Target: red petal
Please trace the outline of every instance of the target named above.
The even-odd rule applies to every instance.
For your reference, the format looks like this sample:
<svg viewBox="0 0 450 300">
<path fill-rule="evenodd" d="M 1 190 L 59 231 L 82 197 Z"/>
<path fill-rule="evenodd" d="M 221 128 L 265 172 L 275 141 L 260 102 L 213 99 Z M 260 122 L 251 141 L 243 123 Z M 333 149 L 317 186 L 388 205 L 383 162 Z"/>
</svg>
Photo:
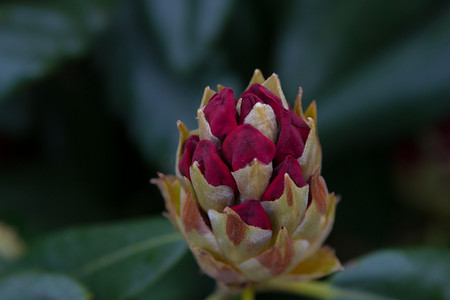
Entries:
<svg viewBox="0 0 450 300">
<path fill-rule="evenodd" d="M 232 188 L 237 192 L 237 187 L 234 179 L 227 165 L 223 162 L 218 149 L 217 145 L 210 141 L 206 140 L 202 140 L 198 142 L 192 160 L 194 162 L 198 162 L 200 170 L 208 183 L 214 186 L 226 185 Z"/>
<path fill-rule="evenodd" d="M 243 222 L 249 225 L 257 227 L 264 229 L 271 229 L 271 225 L 269 219 L 264 210 L 261 204 L 258 200 L 252 199 L 242 204 L 230 207 L 234 211 L 239 215 Z"/>
<path fill-rule="evenodd" d="M 272 175 L 272 180 L 270 184 L 263 195 L 261 201 L 273 201 L 280 198 L 284 191 L 284 177 L 286 172 L 298 187 L 302 187 L 306 186 L 306 185 L 299 162 L 293 157 L 290 155 L 288 155 L 281 164 L 276 167 Z"/>
<path fill-rule="evenodd" d="M 263 103 L 260 98 L 253 94 L 246 94 L 246 95 L 242 97 L 241 107 L 241 111 L 239 119 L 239 124 L 243 124 L 244 121 L 247 116 L 251 111 L 256 103 Z"/>
<path fill-rule="evenodd" d="M 309 133 L 309 128 L 307 124 L 291 110 L 287 111 L 283 111 L 281 117 L 280 134 L 277 143 L 277 147 L 275 159 L 275 163 L 278 164 L 282 162 L 287 155 L 292 155 L 295 159 L 299 158 L 302 154 L 304 149 L 304 143 Z"/>
<path fill-rule="evenodd" d="M 192 158 L 198 142 L 199 142 L 199 136 L 197 135 L 190 135 L 185 141 L 183 145 L 182 151 L 182 155 L 179 161 L 178 167 L 181 174 L 186 177 L 190 180 L 190 174 L 189 170 L 191 165 L 192 165 Z"/>
<path fill-rule="evenodd" d="M 302 119 L 291 109 L 289 111 L 290 113 L 292 126 L 294 126 L 299 133 L 304 143 L 306 143 L 306 141 L 310 131 L 310 129 L 307 123 Z"/>
<path fill-rule="evenodd" d="M 221 140 L 237 126 L 237 121 L 236 100 L 234 96 L 234 91 L 229 88 L 223 88 L 219 94 L 216 93 L 210 100 L 203 110 L 206 118 L 210 126 L 212 134 L 216 137 Z"/>
<path fill-rule="evenodd" d="M 258 97 L 262 102 L 271 106 L 275 114 L 277 122 L 278 123 L 280 122 L 281 114 L 282 111 L 285 110 L 282 104 L 282 103 L 281 99 L 272 92 L 258 83 L 256 83 L 252 85 L 241 95 L 241 98 L 244 98 L 244 96 L 249 95 L 254 95 Z"/>
<path fill-rule="evenodd" d="M 270 163 L 274 158 L 276 150 L 275 144 L 262 134 L 262 133 L 252 126 L 248 124 L 240 125 L 226 137 L 222 146 L 222 152 L 226 161 L 232 166 L 232 170 L 235 171 L 240 169 L 252 162 L 254 158 L 258 159 L 261 163 L 266 164 Z"/>
</svg>

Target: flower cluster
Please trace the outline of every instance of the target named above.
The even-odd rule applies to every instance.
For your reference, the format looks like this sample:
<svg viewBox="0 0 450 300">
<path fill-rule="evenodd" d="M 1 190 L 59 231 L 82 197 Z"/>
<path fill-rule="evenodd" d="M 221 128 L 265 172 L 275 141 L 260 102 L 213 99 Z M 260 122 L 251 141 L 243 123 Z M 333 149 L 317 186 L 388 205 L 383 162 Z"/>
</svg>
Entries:
<svg viewBox="0 0 450 300">
<path fill-rule="evenodd" d="M 340 268 L 339 262 L 330 248 L 321 246 L 332 228 L 336 200 L 334 194 L 329 194 L 324 179 L 320 176 L 321 160 L 321 150 L 316 127 L 316 106 L 314 101 L 304 114 L 301 105 L 301 88 L 293 110 L 284 97 L 278 78 L 275 74 L 265 80 L 260 71 L 256 70 L 247 89 L 237 98 L 232 89 L 219 86 L 217 93 L 206 87 L 198 114 L 199 129 L 190 131 L 182 122 L 178 122 L 180 138 L 176 162 L 176 176 L 165 176 L 161 174 L 159 179 L 154 180 L 162 192 L 166 201 L 167 215 L 186 240 L 198 263 L 204 272 L 217 280 L 222 287 L 229 290 L 240 290 L 249 285 L 256 285 L 276 277 L 298 280 L 314 278 L 328 274 Z"/>
</svg>

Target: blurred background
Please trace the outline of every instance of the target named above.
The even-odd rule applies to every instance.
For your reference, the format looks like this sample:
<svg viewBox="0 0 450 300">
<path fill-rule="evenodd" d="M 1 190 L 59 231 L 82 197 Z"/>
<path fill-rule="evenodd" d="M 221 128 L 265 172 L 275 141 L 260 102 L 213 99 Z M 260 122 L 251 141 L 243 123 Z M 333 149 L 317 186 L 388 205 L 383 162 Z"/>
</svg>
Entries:
<svg viewBox="0 0 450 300">
<path fill-rule="evenodd" d="M 261 69 L 266 78 L 274 72 L 279 75 L 286 96 L 292 105 L 299 86 L 303 87 L 304 108 L 315 98 L 318 106 L 319 132 L 324 152 L 323 174 L 330 189 L 343 197 L 338 207 L 335 227 L 328 241 L 343 262 L 374 249 L 408 245 L 450 246 L 450 214 L 450 5 L 448 1 L 412 0 L 387 1 L 350 0 L 336 1 L 329 0 L 301 1 L 140 0 L 130 1 L 107 0 L 22 1 L 0 2 L 0 220 L 14 227 L 26 242 L 45 233 L 75 225 L 117 221 L 160 214 L 165 209 L 159 191 L 148 182 L 159 171 L 173 173 L 175 152 L 178 139 L 176 120 L 183 120 L 191 129 L 195 127 L 195 117 L 205 86 L 220 84 L 234 88 L 238 96 L 246 86 L 255 68 Z"/>
</svg>

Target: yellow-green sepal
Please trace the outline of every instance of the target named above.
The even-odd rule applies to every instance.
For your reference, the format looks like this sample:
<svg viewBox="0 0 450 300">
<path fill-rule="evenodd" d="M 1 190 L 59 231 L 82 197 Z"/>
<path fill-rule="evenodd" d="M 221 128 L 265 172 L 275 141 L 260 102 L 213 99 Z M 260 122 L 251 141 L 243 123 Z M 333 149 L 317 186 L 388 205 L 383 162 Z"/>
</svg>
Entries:
<svg viewBox="0 0 450 300">
<path fill-rule="evenodd" d="M 182 233 L 190 247 L 199 247 L 217 256 L 221 255 L 221 250 L 210 227 L 206 224 L 200 212 L 195 192 L 191 183 L 186 178 L 186 182 L 188 185 L 188 190 L 185 197 L 181 198 L 181 213 L 178 222 L 182 229 Z"/>
<path fill-rule="evenodd" d="M 281 228 L 279 231 L 274 245 L 257 256 L 250 259 L 238 265 L 237 268 L 247 277 L 256 282 L 267 280 L 288 271 L 293 268 L 307 250 L 309 242 L 305 240 L 299 240 L 293 241 L 285 228 Z"/>
<path fill-rule="evenodd" d="M 248 278 L 247 278 L 231 265 L 218 259 L 213 255 L 209 252 L 202 249 L 198 247 L 192 247 L 191 250 L 194 256 L 202 271 L 219 282 L 224 285 L 224 288 L 231 290 L 238 290 L 242 289 L 242 285 L 248 284 Z"/>
<path fill-rule="evenodd" d="M 322 152 L 318 136 L 317 131 L 316 123 L 314 119 L 309 117 L 305 120 L 310 128 L 310 132 L 306 141 L 304 149 L 302 155 L 298 160 L 301 166 L 303 175 L 306 183 L 312 175 L 316 168 L 319 167 L 319 171 L 320 170 L 322 158 Z"/>
<path fill-rule="evenodd" d="M 273 73 L 266 81 L 262 83 L 262 87 L 263 86 L 272 92 L 280 98 L 282 103 L 283 107 L 288 110 L 289 109 L 289 105 L 282 90 L 281 85 L 279 78 L 277 74 Z"/>
<path fill-rule="evenodd" d="M 255 158 L 252 162 L 243 168 L 236 171 L 232 172 L 232 174 L 236 182 L 240 195 L 239 203 L 243 203 L 248 200 L 253 199 L 260 200 L 262 196 L 267 188 L 273 171 L 272 162 L 268 164 L 264 164 L 260 162 Z"/>
<path fill-rule="evenodd" d="M 199 128 L 199 136 L 200 140 L 208 140 L 218 145 L 220 144 L 220 140 L 217 137 L 212 134 L 210 126 L 207 120 L 203 111 L 203 109 L 198 109 L 197 113 Z"/>
<path fill-rule="evenodd" d="M 343 269 L 342 265 L 335 255 L 335 251 L 327 246 L 323 246 L 312 255 L 298 264 L 287 274 L 283 276 L 284 279 L 289 280 L 311 280 L 319 278 L 330 274 Z"/>
<path fill-rule="evenodd" d="M 275 231 L 280 228 L 285 227 L 290 234 L 292 234 L 298 226 L 304 214 L 308 204 L 309 185 L 300 188 L 295 184 L 288 174 L 285 174 L 284 179 L 284 191 L 281 197 L 273 201 L 262 201 L 261 204 L 269 218 L 271 224 Z"/>
<path fill-rule="evenodd" d="M 275 144 L 278 138 L 279 130 L 276 121 L 276 117 L 274 112 L 270 105 L 260 103 L 256 103 L 253 107 L 249 114 L 244 118 L 244 124 L 250 124 L 258 130 L 265 136 Z"/>
<path fill-rule="evenodd" d="M 310 241 L 311 245 L 310 249 L 308 249 L 308 255 L 315 252 L 322 244 L 330 233 L 334 220 L 335 214 L 336 198 L 334 194 L 329 194 L 323 178 L 319 174 L 318 167 L 312 176 L 310 183 L 310 191 L 312 196 L 312 200 L 305 214 L 298 227 L 292 235 L 294 239 L 300 238 L 301 239 L 306 239 Z"/>
<path fill-rule="evenodd" d="M 190 168 L 190 173 L 191 181 L 197 197 L 197 200 L 201 208 L 206 212 L 211 209 L 218 211 L 223 211 L 224 208 L 233 204 L 234 202 L 234 190 L 230 187 L 225 185 L 215 186 L 208 183 L 204 176 L 201 172 L 198 166 L 198 162 L 194 162 Z"/>
<path fill-rule="evenodd" d="M 200 109 L 206 106 L 211 98 L 217 93 L 213 90 L 208 86 L 207 86 L 204 91 L 204 93 L 201 102 Z"/>
<path fill-rule="evenodd" d="M 252 85 L 256 83 L 262 84 L 265 80 L 263 75 L 261 71 L 259 69 L 255 69 L 251 79 L 246 89 L 246 90 Z"/>
<path fill-rule="evenodd" d="M 151 183 L 156 184 L 161 192 L 164 199 L 167 212 L 163 214 L 169 219 L 170 219 L 178 231 L 180 231 L 179 219 L 181 212 L 181 199 L 186 197 L 186 190 L 183 186 L 183 181 L 179 177 L 172 175 L 166 176 L 162 173 L 158 173 L 159 178 L 155 178 L 151 180 Z"/>
<path fill-rule="evenodd" d="M 248 259 L 257 255 L 267 248 L 270 244 L 272 236 L 272 230 L 268 229 L 264 229 L 249 225 L 242 221 L 238 214 L 228 207 L 225 207 L 223 214 L 213 210 L 208 210 L 208 215 L 210 219 L 213 232 L 224 255 L 225 259 L 233 263 L 233 264 L 240 263 Z"/>
</svg>

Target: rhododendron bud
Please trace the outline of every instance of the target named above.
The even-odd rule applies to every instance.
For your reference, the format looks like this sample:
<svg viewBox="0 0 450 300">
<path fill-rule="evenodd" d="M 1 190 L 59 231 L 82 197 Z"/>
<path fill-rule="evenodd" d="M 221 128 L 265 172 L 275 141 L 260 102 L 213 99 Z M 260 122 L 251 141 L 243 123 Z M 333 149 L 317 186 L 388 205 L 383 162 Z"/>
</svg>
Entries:
<svg viewBox="0 0 450 300">
<path fill-rule="evenodd" d="M 230 133 L 237 125 L 237 120 L 236 101 L 234 97 L 234 91 L 229 88 L 224 88 L 220 93 L 216 94 L 211 98 L 209 102 L 204 108 L 204 113 L 211 130 L 211 133 L 220 140 L 223 140 L 224 136 Z"/>
<path fill-rule="evenodd" d="M 328 191 L 324 179 L 320 176 L 322 155 L 317 132 L 316 105 L 314 101 L 304 113 L 301 107 L 301 89 L 292 110 L 284 96 L 277 75 L 273 75 L 265 81 L 260 71 L 256 70 L 248 88 L 236 99 L 233 89 L 220 87 L 218 93 L 206 87 L 198 114 L 199 129 L 191 131 L 179 120 L 180 139 L 176 157 L 176 176 L 159 174 L 160 178 L 152 180 L 159 187 L 166 201 L 167 216 L 186 240 L 201 269 L 216 280 L 223 292 L 238 292 L 249 286 L 260 287 L 272 280 L 301 280 L 317 278 L 338 270 L 341 266 L 331 249 L 322 245 L 331 230 L 334 219 L 336 196 Z"/>
</svg>

